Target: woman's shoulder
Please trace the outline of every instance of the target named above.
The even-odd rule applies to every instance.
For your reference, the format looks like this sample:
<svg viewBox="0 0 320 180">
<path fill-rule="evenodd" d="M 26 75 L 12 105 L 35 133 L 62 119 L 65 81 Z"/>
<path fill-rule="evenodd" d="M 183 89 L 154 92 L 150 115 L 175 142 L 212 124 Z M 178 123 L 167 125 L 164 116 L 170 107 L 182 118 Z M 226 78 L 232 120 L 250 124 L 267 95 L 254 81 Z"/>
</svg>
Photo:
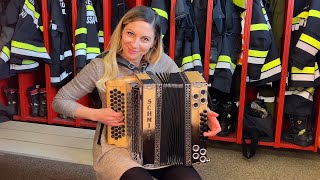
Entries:
<svg viewBox="0 0 320 180">
<path fill-rule="evenodd" d="M 178 67 L 174 61 L 173 61 L 171 57 L 164 53 L 162 53 L 161 58 L 155 63 L 149 65 L 149 70 L 151 70 L 157 72 L 178 72 L 180 71 Z"/>
</svg>

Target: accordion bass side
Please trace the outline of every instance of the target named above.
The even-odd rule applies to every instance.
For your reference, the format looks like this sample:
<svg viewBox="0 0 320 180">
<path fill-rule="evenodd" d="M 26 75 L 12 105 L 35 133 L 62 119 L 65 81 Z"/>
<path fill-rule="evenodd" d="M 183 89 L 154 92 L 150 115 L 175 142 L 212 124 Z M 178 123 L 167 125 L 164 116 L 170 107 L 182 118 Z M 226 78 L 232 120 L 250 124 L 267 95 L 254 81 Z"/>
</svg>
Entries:
<svg viewBox="0 0 320 180">
<path fill-rule="evenodd" d="M 171 73 L 163 73 L 155 74 L 150 72 L 142 73 L 113 80 L 107 82 L 107 106 L 114 110 L 123 112 L 125 124 L 121 126 L 108 126 L 107 133 L 107 138 L 108 144 L 113 144 L 119 147 L 125 147 L 129 148 L 132 158 L 140 164 L 146 167 L 153 168 L 171 165 L 189 166 L 196 163 L 203 163 L 208 162 L 206 146 L 206 138 L 202 133 L 208 130 L 207 123 L 208 85 L 200 73 L 193 71 L 189 72 Z"/>
</svg>

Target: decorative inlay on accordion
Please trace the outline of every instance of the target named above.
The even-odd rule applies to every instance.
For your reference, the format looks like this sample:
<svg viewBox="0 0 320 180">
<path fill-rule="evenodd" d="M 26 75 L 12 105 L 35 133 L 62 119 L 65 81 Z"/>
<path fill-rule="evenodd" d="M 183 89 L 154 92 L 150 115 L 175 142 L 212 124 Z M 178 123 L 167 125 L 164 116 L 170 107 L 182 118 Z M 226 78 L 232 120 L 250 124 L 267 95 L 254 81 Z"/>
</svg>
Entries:
<svg viewBox="0 0 320 180">
<path fill-rule="evenodd" d="M 107 106 L 118 112 L 121 111 L 124 115 L 124 120 L 125 124 L 121 126 L 108 126 L 107 133 L 107 138 L 108 144 L 113 144 L 119 147 L 125 147 L 129 148 L 133 159 L 145 167 L 153 168 L 170 165 L 187 166 L 197 163 L 203 163 L 207 162 L 206 137 L 203 136 L 203 132 L 208 131 L 207 122 L 207 107 L 208 87 L 206 82 L 200 73 L 195 71 L 190 72 L 168 73 L 163 73 L 155 74 L 151 72 L 137 74 L 134 76 L 129 76 L 108 81 L 107 84 Z"/>
</svg>

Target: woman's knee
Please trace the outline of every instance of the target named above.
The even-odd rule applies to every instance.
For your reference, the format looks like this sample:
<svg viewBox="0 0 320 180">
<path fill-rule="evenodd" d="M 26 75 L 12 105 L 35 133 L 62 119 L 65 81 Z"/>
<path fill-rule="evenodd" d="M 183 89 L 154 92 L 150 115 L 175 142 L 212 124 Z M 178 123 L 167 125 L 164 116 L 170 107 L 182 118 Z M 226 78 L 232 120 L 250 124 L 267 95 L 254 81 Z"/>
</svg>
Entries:
<svg viewBox="0 0 320 180">
<path fill-rule="evenodd" d="M 120 180 L 136 180 L 134 179 L 141 180 L 153 180 L 153 179 L 149 172 L 146 170 L 140 167 L 135 167 L 133 168 L 132 168 L 128 170 L 121 176 Z"/>
</svg>

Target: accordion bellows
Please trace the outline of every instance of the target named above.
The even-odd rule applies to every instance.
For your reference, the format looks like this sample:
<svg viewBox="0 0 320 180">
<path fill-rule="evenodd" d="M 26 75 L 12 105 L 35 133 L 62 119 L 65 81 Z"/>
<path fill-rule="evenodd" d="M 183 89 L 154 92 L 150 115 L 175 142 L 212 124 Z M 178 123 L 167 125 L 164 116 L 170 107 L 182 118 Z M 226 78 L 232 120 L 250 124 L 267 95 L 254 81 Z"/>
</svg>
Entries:
<svg viewBox="0 0 320 180">
<path fill-rule="evenodd" d="M 188 72 L 170 73 L 161 73 L 155 74 L 151 72 L 142 73 L 112 80 L 107 82 L 107 107 L 111 108 L 116 111 L 120 111 L 124 114 L 125 124 L 121 126 L 108 126 L 107 133 L 107 138 L 108 144 L 129 148 L 132 157 L 135 161 L 144 166 L 150 168 L 156 168 L 169 165 L 188 166 L 197 163 L 203 163 L 208 162 L 206 146 L 206 137 L 203 136 L 203 132 L 208 131 L 207 121 L 208 87 L 206 82 L 200 73 L 195 71 L 186 71 Z"/>
</svg>

